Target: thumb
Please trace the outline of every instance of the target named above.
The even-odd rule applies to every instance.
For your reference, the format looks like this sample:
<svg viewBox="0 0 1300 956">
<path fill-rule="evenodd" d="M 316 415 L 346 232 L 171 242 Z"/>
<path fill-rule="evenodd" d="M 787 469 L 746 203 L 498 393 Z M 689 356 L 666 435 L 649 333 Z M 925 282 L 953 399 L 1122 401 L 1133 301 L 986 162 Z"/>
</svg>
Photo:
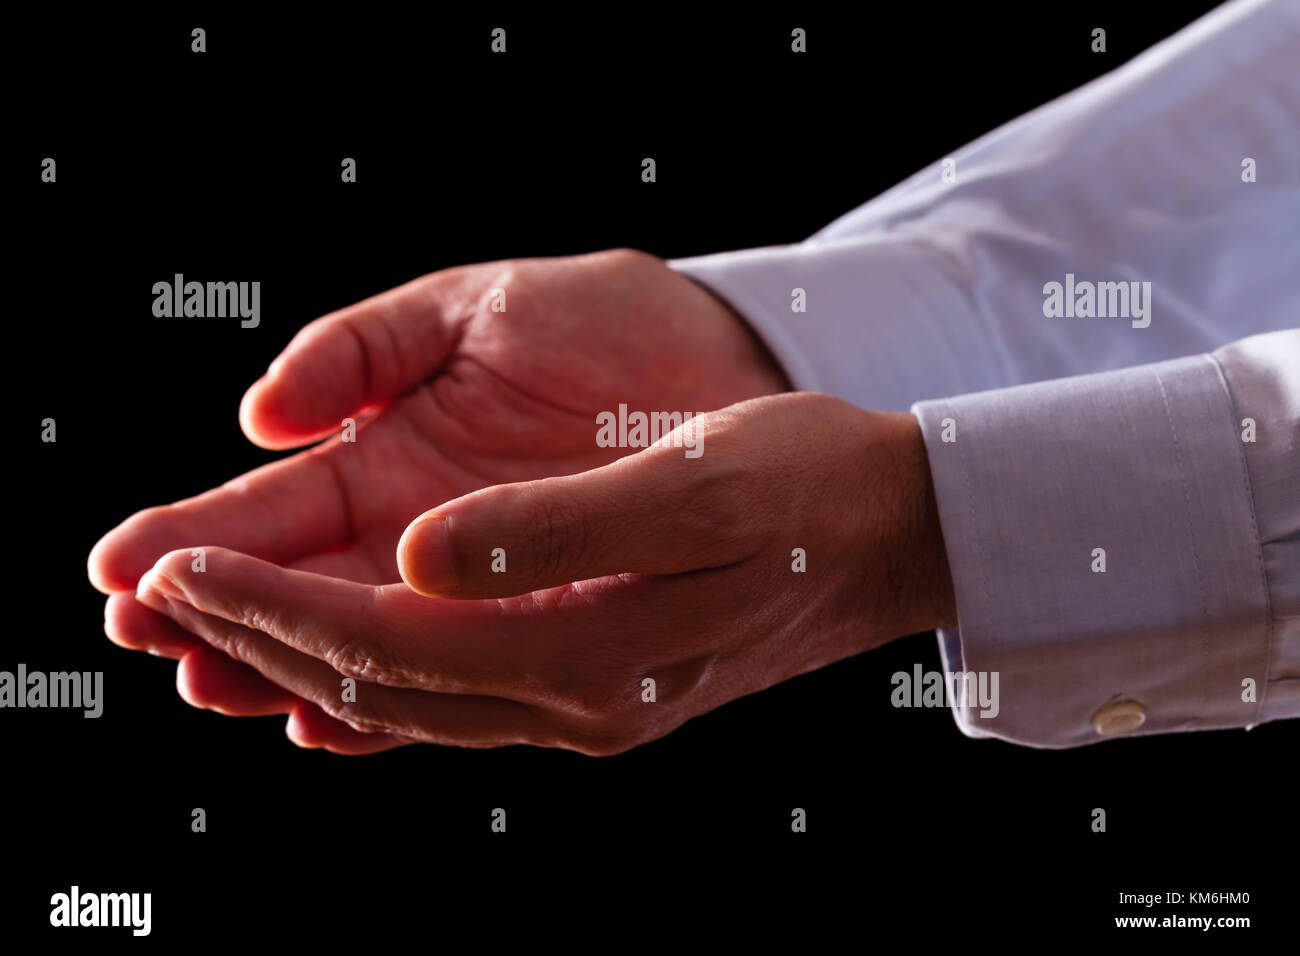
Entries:
<svg viewBox="0 0 1300 956">
<path fill-rule="evenodd" d="M 679 448 L 655 446 L 600 468 L 580 474 L 488 487 L 423 513 L 408 526 L 398 545 L 396 561 L 408 586 L 425 595 L 458 598 L 488 598 L 522 594 L 575 581 L 621 573 L 669 574 L 729 564 L 748 556 L 753 520 L 741 489 L 745 483 L 744 469 L 719 457 L 687 459 Z"/>
</svg>

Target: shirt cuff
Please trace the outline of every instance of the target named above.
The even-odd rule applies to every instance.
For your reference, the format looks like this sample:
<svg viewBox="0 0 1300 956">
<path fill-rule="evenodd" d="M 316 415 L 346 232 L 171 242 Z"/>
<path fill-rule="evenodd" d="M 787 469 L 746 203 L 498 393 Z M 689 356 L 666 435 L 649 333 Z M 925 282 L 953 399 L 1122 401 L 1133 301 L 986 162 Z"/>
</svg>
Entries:
<svg viewBox="0 0 1300 956">
<path fill-rule="evenodd" d="M 823 392 L 869 409 L 902 411 L 918 400 L 980 390 L 1005 382 L 1005 361 L 992 344 L 996 341 L 972 306 L 958 263 L 919 236 L 904 237 L 883 232 L 832 241 L 815 241 L 670 260 L 666 264 L 705 286 L 739 312 L 770 349 L 796 390 Z"/>
<path fill-rule="evenodd" d="M 957 600 L 959 631 L 940 633 L 945 670 L 995 674 L 999 699 L 992 708 L 954 699 L 953 713 L 963 732 L 1043 748 L 1074 747 L 1119 734 L 1142 735 L 1258 723 L 1268 672 L 1270 607 L 1242 439 L 1221 368 L 1205 355 L 1108 372 L 914 404 L 926 443 Z M 1259 689 L 1252 695 L 1243 690 L 1246 677 Z"/>
</svg>

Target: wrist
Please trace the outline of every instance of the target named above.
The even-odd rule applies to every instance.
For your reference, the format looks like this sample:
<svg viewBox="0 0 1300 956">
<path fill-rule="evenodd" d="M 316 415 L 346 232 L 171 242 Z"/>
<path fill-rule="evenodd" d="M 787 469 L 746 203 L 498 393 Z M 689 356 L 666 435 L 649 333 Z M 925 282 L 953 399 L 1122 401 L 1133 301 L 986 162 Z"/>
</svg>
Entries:
<svg viewBox="0 0 1300 956">
<path fill-rule="evenodd" d="M 889 562 L 894 580 L 888 581 L 888 591 L 897 597 L 893 629 L 898 636 L 957 626 L 957 611 L 954 587 L 941 525 L 927 451 L 918 418 L 910 413 L 892 413 L 888 416 L 894 450 L 890 479 L 894 487 L 895 514 L 893 530 L 897 557 Z"/>
</svg>

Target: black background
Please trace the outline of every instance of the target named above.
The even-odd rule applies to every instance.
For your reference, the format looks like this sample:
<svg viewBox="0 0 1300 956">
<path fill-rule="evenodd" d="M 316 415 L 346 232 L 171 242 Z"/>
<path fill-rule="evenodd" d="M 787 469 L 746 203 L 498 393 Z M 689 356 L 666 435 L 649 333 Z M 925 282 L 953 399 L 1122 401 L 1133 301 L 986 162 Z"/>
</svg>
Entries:
<svg viewBox="0 0 1300 956">
<path fill-rule="evenodd" d="M 785 926 L 811 947 L 967 942 L 982 947 L 1031 933 L 1051 941 L 1095 932 L 1148 944 L 1156 930 L 1114 930 L 1112 916 L 1162 913 L 1115 903 L 1123 892 L 1250 891 L 1250 906 L 1180 908 L 1182 915 L 1251 915 L 1255 929 L 1233 932 L 1229 946 L 1279 933 L 1295 890 L 1294 725 L 1117 741 L 1069 752 L 1040 751 L 962 737 L 945 710 L 890 707 L 892 672 L 940 666 L 933 635 L 915 636 L 723 707 L 657 742 L 613 759 L 517 748 L 486 752 L 413 747 L 362 759 L 296 749 L 283 735 L 283 718 L 235 719 L 189 708 L 174 692 L 175 663 L 116 648 L 102 636 L 102 598 L 85 579 L 85 555 L 104 532 L 139 508 L 192 495 L 274 457 L 247 444 L 235 420 L 240 396 L 303 323 L 425 272 L 459 263 L 630 246 L 668 257 L 794 241 L 998 124 L 1105 72 L 1210 9 L 1204 2 L 1154 8 L 1095 4 L 999 10 L 924 4 L 849 12 L 798 7 L 725 16 L 631 4 L 594 15 L 351 9 L 275 17 L 205 12 L 87 17 L 54 11 L 9 23 L 10 145 L 5 151 L 12 311 L 5 327 L 16 436 L 9 449 L 9 604 L 0 669 L 105 671 L 105 713 L 97 721 L 63 710 L 0 713 L 5 891 L 0 897 L 0 941 L 35 933 L 76 949 L 384 937 L 443 947 L 464 932 L 485 945 L 522 932 L 530 942 L 736 946 Z M 176 272 L 262 281 L 262 326 L 153 319 L 151 284 Z M 153 892 L 153 936 L 134 940 L 127 930 L 50 930 L 49 897 L 75 883 L 87 890 Z M 341 157 L 358 159 L 358 184 L 339 182 Z M 789 53 L 792 27 L 808 29 L 808 54 Z M 57 419 L 58 443 L 41 444 L 36 422 Z M 488 52 L 494 26 L 508 29 L 508 54 Z M 509 833 L 490 833 L 490 810 L 507 808 Z M 208 53 L 190 53 L 191 27 L 207 29 Z M 1092 27 L 1107 28 L 1109 52 L 1090 53 Z M 790 832 L 791 807 L 808 810 L 808 833 Z M 43 157 L 58 160 L 58 183 L 39 182 Z M 642 157 L 656 157 L 658 183 L 640 182 Z M 190 832 L 191 808 L 206 808 L 208 832 Z M 1107 809 L 1108 833 L 1091 832 L 1091 808 Z"/>
</svg>

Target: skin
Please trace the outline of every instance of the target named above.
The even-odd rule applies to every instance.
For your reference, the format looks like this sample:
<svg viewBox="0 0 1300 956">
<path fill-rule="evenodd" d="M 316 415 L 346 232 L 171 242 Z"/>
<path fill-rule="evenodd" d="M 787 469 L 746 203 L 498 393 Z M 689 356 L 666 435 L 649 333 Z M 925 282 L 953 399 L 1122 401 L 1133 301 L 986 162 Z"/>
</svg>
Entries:
<svg viewBox="0 0 1300 956">
<path fill-rule="evenodd" d="M 906 634 L 956 623 L 955 605 L 920 429 L 912 415 L 864 411 L 826 396 L 794 392 L 742 320 L 706 290 L 644 253 L 616 250 L 573 258 L 508 261 L 443 270 L 321 319 L 303 329 L 245 396 L 239 415 L 247 437 L 266 448 L 312 447 L 189 500 L 137 513 L 104 537 L 90 554 L 89 577 L 107 595 L 105 632 L 118 644 L 178 659 L 177 690 L 190 704 L 234 715 L 289 714 L 287 733 L 298 745 L 360 755 L 417 741 L 475 747 L 525 743 L 613 755 L 662 736 L 699 713 Z M 675 433 L 644 450 L 597 447 L 596 415 L 622 403 L 631 409 L 701 411 L 696 433 Z M 703 455 L 687 458 L 681 441 L 702 435 Z M 358 419 L 355 443 L 339 437 L 342 419 Z M 806 550 L 807 573 L 792 572 L 793 548 Z M 343 701 L 343 678 L 356 680 L 355 701 Z M 506 551 L 507 571 L 491 569 L 496 548 Z M 642 700 L 645 679 L 655 680 L 656 701 Z M 193 571 L 194 548 L 203 548 L 206 570 Z"/>
</svg>

